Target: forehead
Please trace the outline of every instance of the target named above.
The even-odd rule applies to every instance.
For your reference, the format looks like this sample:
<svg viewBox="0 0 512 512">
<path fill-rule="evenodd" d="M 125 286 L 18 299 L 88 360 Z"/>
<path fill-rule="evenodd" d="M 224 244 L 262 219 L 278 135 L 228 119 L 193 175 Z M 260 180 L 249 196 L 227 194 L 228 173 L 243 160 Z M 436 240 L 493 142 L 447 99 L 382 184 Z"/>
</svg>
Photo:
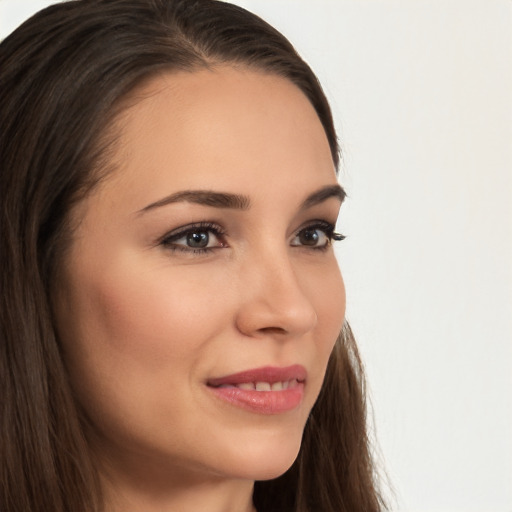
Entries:
<svg viewBox="0 0 512 512">
<path fill-rule="evenodd" d="M 155 194 L 186 188 L 217 189 L 245 193 L 262 181 L 284 189 L 288 188 L 291 176 L 298 188 L 315 187 L 317 183 L 335 182 L 335 173 L 329 146 L 323 127 L 313 107 L 299 88 L 284 78 L 245 68 L 226 67 L 160 75 L 136 90 L 128 100 L 129 106 L 116 121 L 117 142 L 113 156 L 114 171 L 111 180 L 120 192 L 120 183 L 127 194 L 136 194 L 141 207 L 155 199 Z"/>
</svg>

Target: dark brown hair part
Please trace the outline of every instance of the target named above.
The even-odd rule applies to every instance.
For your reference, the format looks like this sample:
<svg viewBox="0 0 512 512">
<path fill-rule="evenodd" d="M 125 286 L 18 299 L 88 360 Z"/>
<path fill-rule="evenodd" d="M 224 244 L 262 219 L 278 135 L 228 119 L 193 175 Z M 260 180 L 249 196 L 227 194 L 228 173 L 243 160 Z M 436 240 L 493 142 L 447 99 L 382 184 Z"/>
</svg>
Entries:
<svg viewBox="0 0 512 512">
<path fill-rule="evenodd" d="M 212 67 L 219 64 L 242 65 L 284 77 L 299 87 L 314 107 L 326 133 L 336 168 L 339 162 L 338 143 L 328 102 L 313 72 L 282 35 L 258 17 L 237 6 L 213 0 L 72 0 L 48 7 L 28 20 L 0 45 L 0 295 L 0 510 L 8 512 L 99 512 L 103 510 L 97 473 L 87 446 L 81 416 L 73 398 L 52 319 L 51 302 L 52 282 L 70 237 L 70 211 L 108 171 L 109 149 L 114 141 L 106 135 L 125 106 L 124 98 L 143 82 L 160 73 Z M 367 438 L 363 374 L 352 333 L 346 324 L 333 351 L 322 391 L 306 425 L 300 455 L 289 471 L 276 480 L 256 483 L 254 501 L 259 512 L 375 512 L 384 508 L 378 491 Z"/>
</svg>

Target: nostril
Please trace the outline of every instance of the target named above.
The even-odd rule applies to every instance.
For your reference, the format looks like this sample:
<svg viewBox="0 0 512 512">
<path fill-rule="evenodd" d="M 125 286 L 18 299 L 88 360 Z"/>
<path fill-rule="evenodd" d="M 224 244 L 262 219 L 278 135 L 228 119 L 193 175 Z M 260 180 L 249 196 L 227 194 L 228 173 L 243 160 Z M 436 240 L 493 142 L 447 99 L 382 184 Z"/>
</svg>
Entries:
<svg viewBox="0 0 512 512">
<path fill-rule="evenodd" d="M 267 334 L 285 334 L 287 333 L 286 329 L 279 327 L 265 327 L 258 330 L 261 332 Z"/>
</svg>

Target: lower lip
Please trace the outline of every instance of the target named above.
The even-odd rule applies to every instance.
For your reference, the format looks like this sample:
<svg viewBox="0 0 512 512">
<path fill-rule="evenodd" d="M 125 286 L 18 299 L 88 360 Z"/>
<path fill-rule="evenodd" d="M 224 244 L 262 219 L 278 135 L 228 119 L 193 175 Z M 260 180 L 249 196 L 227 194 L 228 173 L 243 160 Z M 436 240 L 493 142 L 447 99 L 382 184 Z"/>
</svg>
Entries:
<svg viewBox="0 0 512 512">
<path fill-rule="evenodd" d="M 228 402 L 237 407 L 256 413 L 270 415 L 283 413 L 295 409 L 302 401 L 304 393 L 304 384 L 300 382 L 296 387 L 284 390 L 274 391 L 261 391 L 245 390 L 234 387 L 210 387 L 209 389 L 218 397 Z"/>
</svg>

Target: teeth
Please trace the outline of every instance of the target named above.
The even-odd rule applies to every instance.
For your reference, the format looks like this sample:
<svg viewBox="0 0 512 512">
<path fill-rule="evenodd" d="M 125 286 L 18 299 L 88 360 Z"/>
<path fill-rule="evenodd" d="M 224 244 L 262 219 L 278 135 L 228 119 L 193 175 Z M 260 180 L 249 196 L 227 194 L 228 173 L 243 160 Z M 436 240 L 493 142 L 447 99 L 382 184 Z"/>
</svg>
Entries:
<svg viewBox="0 0 512 512">
<path fill-rule="evenodd" d="M 236 386 L 240 389 L 245 390 L 254 390 L 255 388 L 255 387 L 254 383 L 250 382 L 251 383 L 242 383 Z"/>
<path fill-rule="evenodd" d="M 252 382 L 242 383 L 235 385 L 223 385 L 219 387 L 236 387 L 243 390 L 260 391 L 280 391 L 288 389 L 297 387 L 298 383 L 297 379 L 293 379 L 288 381 L 281 381 L 273 383 L 263 382 Z"/>
</svg>

